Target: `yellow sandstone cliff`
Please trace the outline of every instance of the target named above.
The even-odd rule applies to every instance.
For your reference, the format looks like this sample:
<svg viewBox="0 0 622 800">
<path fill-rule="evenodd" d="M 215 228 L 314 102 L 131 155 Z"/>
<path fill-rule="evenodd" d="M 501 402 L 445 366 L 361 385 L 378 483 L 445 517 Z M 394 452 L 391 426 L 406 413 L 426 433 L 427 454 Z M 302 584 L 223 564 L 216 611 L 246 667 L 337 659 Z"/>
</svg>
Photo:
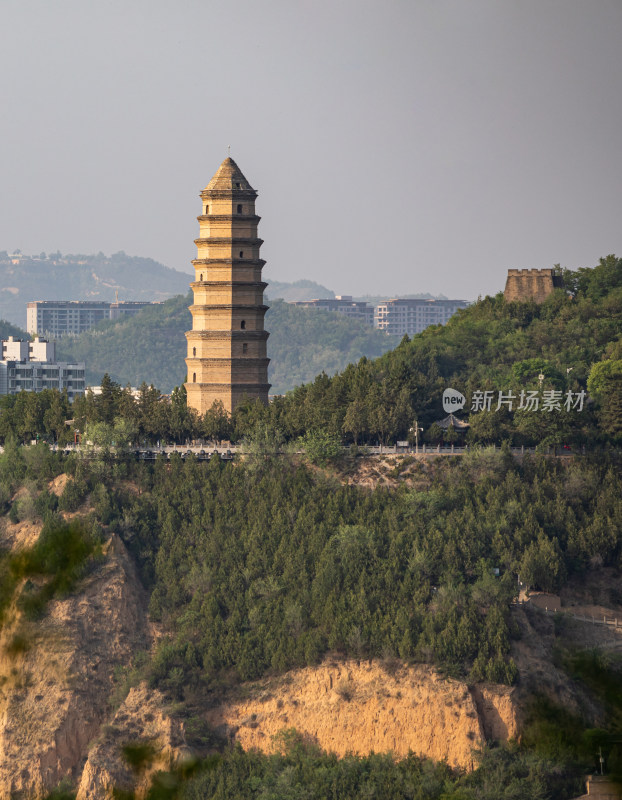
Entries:
<svg viewBox="0 0 622 800">
<path fill-rule="evenodd" d="M 504 686 L 481 686 L 471 689 L 463 682 L 441 678 L 431 667 L 390 665 L 390 672 L 380 661 L 326 661 L 318 667 L 295 670 L 283 676 L 243 686 L 246 698 L 231 697 L 207 713 L 207 720 L 214 728 L 238 740 L 245 749 L 253 748 L 273 753 L 280 732 L 292 728 L 323 749 L 341 756 L 350 753 L 362 755 L 391 752 L 398 758 L 407 756 L 410 751 L 467 770 L 473 768 L 473 750 L 479 748 L 490 738 L 505 740 L 517 736 L 517 722 L 512 689 Z"/>
<path fill-rule="evenodd" d="M 9 647 L 14 630 L 11 624 L 5 625 L 0 640 L 0 799 L 6 800 L 21 791 L 26 797 L 37 797 L 65 779 L 77 784 L 90 746 L 110 714 L 110 698 L 113 692 L 115 666 L 129 664 L 135 651 L 147 647 L 149 642 L 145 598 L 132 563 L 123 545 L 115 536 L 108 545 L 104 562 L 82 582 L 79 592 L 50 603 L 45 617 L 35 624 L 20 623 L 20 653 Z"/>
</svg>

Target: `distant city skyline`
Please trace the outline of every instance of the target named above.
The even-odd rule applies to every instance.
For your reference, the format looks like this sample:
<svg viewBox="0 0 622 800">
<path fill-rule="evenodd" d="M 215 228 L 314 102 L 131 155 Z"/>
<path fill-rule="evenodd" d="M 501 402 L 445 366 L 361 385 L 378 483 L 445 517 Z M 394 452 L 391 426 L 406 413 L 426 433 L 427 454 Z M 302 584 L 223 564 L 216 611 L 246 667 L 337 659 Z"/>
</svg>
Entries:
<svg viewBox="0 0 622 800">
<path fill-rule="evenodd" d="M 492 0 L 380 0 L 224 2 L 141 0 L 86 4 L 78 0 L 11 0 L 3 5 L 0 96 L 4 113 L 0 166 L 0 249 L 73 253 L 119 252 L 148 257 L 191 275 L 201 205 L 199 194 L 231 147 L 231 154 L 257 192 L 267 281 L 314 280 L 339 294 L 396 296 L 421 292 L 469 300 L 502 291 L 509 268 L 590 267 L 609 253 L 622 253 L 621 63 L 622 5 L 618 0 L 524 0 L 519 4 Z"/>
</svg>

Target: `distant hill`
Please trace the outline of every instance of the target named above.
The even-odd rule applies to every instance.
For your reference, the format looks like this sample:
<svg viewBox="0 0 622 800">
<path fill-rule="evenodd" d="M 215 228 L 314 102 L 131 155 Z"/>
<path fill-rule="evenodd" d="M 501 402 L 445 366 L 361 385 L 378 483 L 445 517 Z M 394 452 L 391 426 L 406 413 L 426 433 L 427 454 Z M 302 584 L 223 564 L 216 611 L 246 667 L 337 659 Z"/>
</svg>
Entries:
<svg viewBox="0 0 622 800">
<path fill-rule="evenodd" d="M 282 299 L 288 302 L 317 299 L 335 298 L 334 292 L 321 285 L 309 280 L 299 280 L 295 282 L 290 283 L 275 281 L 269 281 L 265 294 L 269 299 Z"/>
<path fill-rule="evenodd" d="M 176 296 L 157 306 L 148 307 L 135 316 L 125 320 L 103 323 L 96 328 L 77 337 L 65 337 L 57 342 L 58 359 L 85 361 L 87 366 L 87 382 L 98 385 L 104 373 L 108 373 L 117 383 L 139 386 L 143 381 L 168 393 L 185 379 L 186 332 L 191 326 L 191 316 L 188 310 L 191 294 Z M 292 306 L 280 300 L 274 300 L 266 317 L 266 326 L 269 331 L 268 354 L 271 360 L 269 378 L 272 384 L 272 393 L 281 394 L 304 382 L 312 381 L 322 370 L 331 375 L 363 357 L 374 358 L 396 346 L 397 339 L 357 321 L 344 319 L 337 314 Z"/>
<path fill-rule="evenodd" d="M 26 256 L 20 253 L 10 254 L 0 250 L 0 318 L 21 326 L 26 327 L 26 303 L 33 300 L 114 300 L 117 291 L 120 300 L 163 300 L 187 290 L 191 275 L 167 267 L 149 258 L 129 256 L 122 252 L 107 256 L 102 253 L 95 255 L 63 255 L 59 253 Z"/>
</svg>

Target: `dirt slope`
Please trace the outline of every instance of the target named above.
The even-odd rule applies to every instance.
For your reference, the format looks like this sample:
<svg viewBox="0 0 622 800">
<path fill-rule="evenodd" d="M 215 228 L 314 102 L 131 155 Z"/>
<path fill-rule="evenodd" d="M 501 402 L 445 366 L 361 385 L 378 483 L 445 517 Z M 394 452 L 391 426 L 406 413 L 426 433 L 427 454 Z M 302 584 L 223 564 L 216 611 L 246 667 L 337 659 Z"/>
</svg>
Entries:
<svg viewBox="0 0 622 800">
<path fill-rule="evenodd" d="M 9 655 L 5 647 L 12 633 L 10 625 L 3 630 L 0 646 L 0 798 L 4 800 L 19 792 L 32 798 L 55 786 L 64 778 L 78 782 L 89 745 L 110 713 L 109 701 L 113 690 L 115 666 L 129 664 L 133 652 L 149 646 L 146 601 L 132 563 L 122 543 L 114 536 L 109 541 L 105 560 L 81 585 L 78 592 L 66 598 L 52 602 L 44 619 L 23 629 L 26 635 L 26 651 Z"/>
<path fill-rule="evenodd" d="M 473 768 L 472 750 L 481 746 L 490 737 L 506 740 L 517 734 L 517 724 L 512 689 L 498 686 L 482 686 L 473 691 L 464 683 L 440 677 L 433 669 L 423 666 L 402 667 L 388 672 L 379 662 L 350 660 L 343 662 L 326 661 L 321 666 L 293 671 L 279 678 L 257 682 L 243 687 L 244 696 L 233 695 L 207 713 L 207 721 L 222 733 L 238 740 L 244 749 L 253 748 L 272 753 L 278 745 L 278 733 L 293 728 L 326 750 L 342 756 L 348 753 L 392 752 L 399 757 L 406 756 L 409 751 L 462 768 Z"/>
</svg>

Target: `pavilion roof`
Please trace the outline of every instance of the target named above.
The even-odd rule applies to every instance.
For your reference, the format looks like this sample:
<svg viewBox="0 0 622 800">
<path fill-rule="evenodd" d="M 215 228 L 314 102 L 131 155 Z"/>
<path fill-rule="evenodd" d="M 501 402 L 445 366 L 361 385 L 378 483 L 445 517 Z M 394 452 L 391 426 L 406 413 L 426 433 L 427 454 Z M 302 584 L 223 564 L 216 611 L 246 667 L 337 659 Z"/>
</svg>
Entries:
<svg viewBox="0 0 622 800">
<path fill-rule="evenodd" d="M 470 424 L 462 420 L 461 420 L 452 413 L 451 412 L 448 416 L 441 420 L 435 423 L 443 430 L 447 430 L 451 427 L 457 430 L 465 430 L 469 428 Z"/>
</svg>

